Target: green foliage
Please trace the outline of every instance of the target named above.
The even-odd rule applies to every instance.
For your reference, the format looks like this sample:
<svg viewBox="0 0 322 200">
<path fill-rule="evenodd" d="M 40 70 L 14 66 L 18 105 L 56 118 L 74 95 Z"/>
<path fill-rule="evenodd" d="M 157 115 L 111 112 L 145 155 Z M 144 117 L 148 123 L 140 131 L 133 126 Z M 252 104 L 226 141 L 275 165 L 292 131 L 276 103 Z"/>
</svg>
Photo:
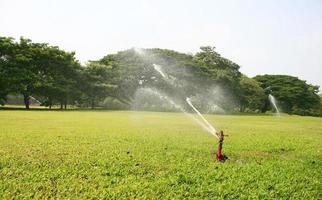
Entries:
<svg viewBox="0 0 322 200">
<path fill-rule="evenodd" d="M 0 37 L 0 105 L 4 105 L 6 100 L 6 97 L 9 92 L 10 83 L 9 81 L 10 77 L 7 68 L 7 66 L 11 65 L 12 61 L 14 57 L 15 45 L 12 38 Z"/>
<path fill-rule="evenodd" d="M 36 59 L 38 50 L 47 45 L 45 44 L 40 44 L 32 43 L 30 39 L 20 38 L 20 42 L 15 44 L 15 52 L 14 57 L 11 64 L 7 68 L 9 79 L 10 88 L 10 92 L 19 93 L 23 95 L 25 103 L 27 110 L 29 107 L 29 101 L 30 95 L 34 94 L 35 87 L 40 84 L 41 78 L 38 74 L 39 70 L 37 63 L 38 60 Z"/>
<path fill-rule="evenodd" d="M 241 74 L 239 70 L 240 66 L 230 60 L 223 57 L 215 51 L 215 47 L 207 46 L 203 46 L 205 47 L 200 47 L 201 51 L 197 53 L 194 57 L 194 59 L 197 63 L 197 67 L 201 69 L 210 79 L 210 84 L 208 83 L 206 84 L 220 86 L 221 90 L 225 92 L 224 97 L 220 102 L 221 107 L 228 111 L 233 110 L 237 107 L 239 103 L 240 93 L 240 86 L 239 81 L 240 83 Z M 204 80 L 204 76 L 202 79 Z"/>
<path fill-rule="evenodd" d="M 242 112 L 247 111 L 261 111 L 267 98 L 267 96 L 264 91 L 260 86 L 258 82 L 254 79 L 249 78 L 246 76 L 242 76 L 240 82 L 241 97 L 240 98 L 240 109 Z"/>
<path fill-rule="evenodd" d="M 77 79 L 80 68 L 80 66 L 75 59 L 75 54 L 66 52 L 61 50 L 57 47 L 53 47 L 43 43 L 32 43 L 30 39 L 20 38 L 19 43 L 12 40 L 14 39 L 2 37 L 0 41 L 1 59 L 0 67 L 1 81 L 0 79 L 1 87 L 5 88 L 0 94 L 2 97 L 10 93 L 23 94 L 26 108 L 29 108 L 29 101 L 31 96 L 37 96 L 43 103 L 45 105 L 51 106 L 54 102 L 58 102 L 62 105 L 67 103 L 67 101 L 76 98 L 77 90 L 77 86 L 79 83 Z"/>
<path fill-rule="evenodd" d="M 38 54 L 38 58 L 39 66 L 42 66 L 39 72 L 42 78 L 40 83 L 35 89 L 35 94 L 42 98 L 44 104 L 51 107 L 53 104 L 58 103 L 62 105 L 68 103 L 73 104 L 75 99 L 79 96 L 79 92 L 78 85 L 80 84 L 79 79 L 79 74 L 81 69 L 79 64 L 75 60 L 75 54 L 62 51 L 57 47 L 49 47 L 45 46 L 47 47 L 43 49 Z"/>
<path fill-rule="evenodd" d="M 265 75 L 261 76 L 256 76 L 254 79 L 258 81 L 263 89 L 266 89 L 267 92 L 271 92 L 276 98 L 278 100 L 278 104 L 282 107 L 282 111 L 288 113 L 302 115 L 311 115 L 318 116 L 320 112 L 319 108 L 320 106 L 320 100 L 318 94 L 318 86 L 313 86 L 306 83 L 306 82 L 295 77 L 284 75 Z"/>
<path fill-rule="evenodd" d="M 213 79 L 217 83 L 221 84 L 227 88 L 236 89 L 237 85 L 238 87 L 238 82 L 241 76 L 241 74 L 239 71 L 239 66 L 231 61 L 227 59 L 220 56 L 220 54 L 215 51 L 215 47 L 207 46 L 203 47 L 200 47 L 201 51 L 197 53 L 194 57 L 195 60 L 199 63 L 201 68 L 210 75 L 211 79 Z"/>
<path fill-rule="evenodd" d="M 104 65 L 97 62 L 90 62 L 87 67 L 83 70 L 82 74 L 82 78 L 81 82 L 83 83 L 80 87 L 84 95 L 85 102 L 90 102 L 90 103 L 92 110 L 95 106 L 95 103 L 97 103 L 103 100 L 107 97 L 111 95 L 113 90 L 115 90 L 116 86 L 111 84 L 111 77 L 112 79 L 110 72 L 111 67 L 109 66 Z"/>
<path fill-rule="evenodd" d="M 319 94 L 320 98 L 320 114 L 322 117 L 322 94 Z"/>
<path fill-rule="evenodd" d="M 97 62 L 101 63 L 105 65 L 112 66 L 111 71 L 113 78 L 112 82 L 118 87 L 113 96 L 128 105 L 132 103 L 138 88 L 147 87 L 157 88 L 173 98 L 183 100 L 188 96 L 195 96 L 204 91 L 206 93 L 214 86 L 218 87 L 222 86 L 224 91 L 232 96 L 237 101 L 237 95 L 233 95 L 237 91 L 240 74 L 238 70 L 240 67 L 227 59 L 223 58 L 210 47 L 201 47 L 201 52 L 197 53 L 195 56 L 181 53 L 175 51 L 164 49 L 131 49 L 106 56 Z M 159 73 L 153 69 L 153 64 L 159 64 L 169 77 L 175 77 L 174 81 L 171 85 L 161 77 Z M 228 97 L 223 102 L 228 110 L 233 108 L 235 104 L 229 102 Z"/>
<path fill-rule="evenodd" d="M 225 138 L 222 152 L 230 158 L 225 163 L 215 162 L 214 153 L 217 146 L 216 139 L 204 131 L 195 123 L 182 114 L 177 113 L 76 111 L 63 112 L 29 111 L 0 111 L 0 199 L 149 199 L 319 199 L 321 191 L 321 141 L 322 137 L 321 118 L 292 116 L 273 117 L 268 115 L 240 116 L 223 116 L 207 115 L 206 117 L 218 130 L 222 129 L 230 136 Z"/>
<path fill-rule="evenodd" d="M 45 43 L 35 43 L 28 39 L 22 38 L 18 41 L 7 37 L 0 37 L 0 105 L 5 105 L 8 94 L 14 94 L 23 95 L 25 106 L 29 109 L 30 99 L 35 97 L 44 106 L 60 105 L 61 108 L 73 105 L 84 107 L 91 107 L 102 106 L 110 108 L 128 109 L 135 103 L 138 91 L 142 88 L 155 88 L 173 99 L 180 104 L 185 105 L 185 98 L 190 97 L 194 104 L 204 113 L 213 113 L 215 109 L 228 112 L 244 111 L 258 112 L 260 109 L 263 113 L 271 108 L 266 96 L 270 92 L 276 97 L 284 112 L 302 115 L 321 115 L 320 100 L 317 94 L 319 87 L 310 85 L 294 77 L 282 75 L 273 75 L 257 76 L 253 79 L 242 77 L 237 64 L 223 57 L 215 51 L 215 47 L 208 46 L 200 47 L 200 51 L 193 55 L 181 53 L 166 49 L 131 49 L 108 55 L 97 61 L 92 61 L 83 68 L 76 59 L 74 52 L 67 52 Z M 171 79 L 171 83 L 165 79 L 153 68 L 153 64 L 159 64 Z M 147 101 L 143 107 L 151 110 L 163 110 L 162 106 L 157 108 Z M 172 110 L 171 106 L 165 105 L 166 110 Z M 107 105 L 108 101 L 112 105 Z"/>
</svg>

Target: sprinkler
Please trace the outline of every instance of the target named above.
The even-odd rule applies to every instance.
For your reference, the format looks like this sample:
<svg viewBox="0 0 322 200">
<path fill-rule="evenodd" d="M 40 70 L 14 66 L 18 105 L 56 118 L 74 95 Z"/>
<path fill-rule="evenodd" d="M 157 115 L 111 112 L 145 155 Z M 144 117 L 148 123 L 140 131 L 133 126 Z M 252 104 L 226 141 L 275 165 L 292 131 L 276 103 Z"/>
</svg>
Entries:
<svg viewBox="0 0 322 200">
<path fill-rule="evenodd" d="M 188 115 L 190 116 L 197 121 L 200 126 L 201 126 L 211 134 L 218 138 L 218 150 L 216 154 L 216 160 L 223 162 L 227 159 L 228 159 L 228 157 L 222 154 L 222 147 L 224 139 L 225 138 L 223 137 L 228 135 L 224 135 L 223 131 L 220 131 L 218 134 L 216 130 L 204 117 L 192 103 L 189 97 L 186 97 L 186 101 L 188 104 L 195 112 L 199 118 L 194 117 L 193 115 Z M 162 76 L 164 80 L 172 85 L 174 83 L 170 80 L 168 75 L 162 71 L 162 67 L 161 65 L 153 64 L 154 69 Z M 165 96 L 161 95 L 154 91 L 151 92 L 155 93 L 162 98 L 160 99 L 165 99 L 167 100 L 173 105 L 184 113 L 187 114 L 187 113 L 184 109 L 179 106 L 178 106 L 170 99 Z"/>
<path fill-rule="evenodd" d="M 216 131 L 216 134 L 218 138 L 218 146 L 216 156 L 216 160 L 219 161 L 224 162 L 227 158 L 228 160 L 228 157 L 222 154 L 222 149 L 224 138 L 224 136 L 228 136 L 229 135 L 224 135 L 224 132 L 221 130 L 218 134 Z"/>
</svg>

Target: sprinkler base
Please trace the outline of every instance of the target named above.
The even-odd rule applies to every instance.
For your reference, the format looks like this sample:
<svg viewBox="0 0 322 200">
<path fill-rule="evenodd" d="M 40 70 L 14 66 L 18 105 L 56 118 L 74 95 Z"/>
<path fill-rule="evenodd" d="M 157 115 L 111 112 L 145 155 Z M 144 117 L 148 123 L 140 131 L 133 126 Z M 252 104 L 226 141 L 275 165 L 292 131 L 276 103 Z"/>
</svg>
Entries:
<svg viewBox="0 0 322 200">
<path fill-rule="evenodd" d="M 222 154 L 220 155 L 216 154 L 215 160 L 220 162 L 224 162 L 229 159 L 228 158 L 227 156 Z"/>
</svg>

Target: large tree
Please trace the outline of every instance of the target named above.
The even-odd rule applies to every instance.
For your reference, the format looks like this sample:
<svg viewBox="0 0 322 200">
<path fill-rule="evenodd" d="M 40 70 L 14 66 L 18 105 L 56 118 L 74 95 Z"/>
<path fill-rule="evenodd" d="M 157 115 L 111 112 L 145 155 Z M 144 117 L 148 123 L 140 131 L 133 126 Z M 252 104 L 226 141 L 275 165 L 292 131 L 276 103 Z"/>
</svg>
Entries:
<svg viewBox="0 0 322 200">
<path fill-rule="evenodd" d="M 35 92 L 38 96 L 42 97 L 44 104 L 50 107 L 54 104 L 60 104 L 61 108 L 65 107 L 66 109 L 67 104 L 74 104 L 80 94 L 79 85 L 81 85 L 80 78 L 81 68 L 80 64 L 76 61 L 74 52 L 66 52 L 61 50 L 57 47 L 49 47 L 44 50 L 42 54 L 42 58 L 39 64 L 40 71 L 42 78 L 41 84 L 36 87 Z"/>
<path fill-rule="evenodd" d="M 292 114 L 307 115 L 319 115 L 320 100 L 318 95 L 319 87 L 311 85 L 306 83 L 306 81 L 301 80 L 296 77 L 284 75 L 265 75 L 261 76 L 257 76 L 253 78 L 258 81 L 263 89 L 270 92 L 277 99 L 278 103 L 281 107 L 284 112 Z"/>
<path fill-rule="evenodd" d="M 50 46 L 45 43 L 34 43 L 28 39 L 22 38 L 17 42 L 10 38 L 1 37 L 0 40 L 0 90 L 0 103 L 3 103 L 3 99 L 8 93 L 19 94 L 23 95 L 24 103 L 27 109 L 29 109 L 30 99 L 36 96 L 43 104 L 51 106 L 53 102 L 57 102 L 66 107 L 67 102 L 72 100 L 78 95 L 77 90 L 79 83 L 78 75 L 81 68 L 75 58 L 75 54 L 63 51 L 56 47 Z"/>
<path fill-rule="evenodd" d="M 111 80 L 113 84 L 117 85 L 117 88 L 111 95 L 127 105 L 131 104 L 138 88 L 149 86 L 150 87 L 157 87 L 170 92 L 171 87 L 163 78 L 153 67 L 153 63 L 162 66 L 169 76 L 177 77 L 186 75 L 184 73 L 180 73 L 180 68 L 177 68 L 177 66 L 180 61 L 178 58 L 179 53 L 173 52 L 175 51 L 156 49 L 146 49 L 140 51 L 145 51 L 143 56 L 134 49 L 129 49 L 131 50 L 122 51 L 115 54 L 105 56 L 105 57 L 97 62 L 106 65 L 111 66 L 110 70 L 112 75 L 112 79 Z"/>
<path fill-rule="evenodd" d="M 116 87 L 116 85 L 113 85 L 111 79 L 111 66 L 107 66 L 103 64 L 101 64 L 97 62 L 92 61 L 86 66 L 82 73 L 82 83 L 80 86 L 80 88 L 84 95 L 83 98 L 84 101 L 89 103 L 90 107 L 93 109 L 100 102 L 109 96 L 111 96 L 113 91 Z"/>
<path fill-rule="evenodd" d="M 7 94 L 10 92 L 10 88 L 12 85 L 12 83 L 9 75 L 8 66 L 13 65 L 13 61 L 15 53 L 15 49 L 16 47 L 13 38 L 1 37 L 0 38 L 0 105 L 4 105 L 5 103 Z"/>
<path fill-rule="evenodd" d="M 201 51 L 195 55 L 185 54 L 170 50 L 164 49 L 131 49 L 106 56 L 98 62 L 112 67 L 111 72 L 113 76 L 112 82 L 118 86 L 113 96 L 126 104 L 131 104 L 138 88 L 147 87 L 157 88 L 159 90 L 175 99 L 184 101 L 186 96 L 200 97 L 207 97 L 200 100 L 199 108 L 208 107 L 206 101 L 213 101 L 214 96 L 208 94 L 215 88 L 222 87 L 221 94 L 224 92 L 237 101 L 239 80 L 241 74 L 238 70 L 239 66 L 216 53 L 213 47 L 201 47 Z M 225 104 L 226 108 L 232 108 L 236 105 L 228 100 L 232 98 L 217 98 L 221 104 Z M 167 76 L 165 80 L 154 68 L 154 64 L 159 65 Z"/>
<path fill-rule="evenodd" d="M 320 116 L 322 116 L 322 93 L 319 94 L 320 98 Z"/>
</svg>

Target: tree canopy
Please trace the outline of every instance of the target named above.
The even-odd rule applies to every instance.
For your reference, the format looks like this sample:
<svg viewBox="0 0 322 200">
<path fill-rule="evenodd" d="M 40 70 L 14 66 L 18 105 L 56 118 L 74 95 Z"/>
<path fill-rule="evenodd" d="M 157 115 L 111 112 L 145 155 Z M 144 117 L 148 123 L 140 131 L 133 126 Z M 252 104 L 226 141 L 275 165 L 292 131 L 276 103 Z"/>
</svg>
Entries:
<svg viewBox="0 0 322 200">
<path fill-rule="evenodd" d="M 221 100 L 221 103 L 227 103 L 224 107 L 231 110 L 236 105 L 239 98 L 237 94 L 239 79 L 241 76 L 238 65 L 222 57 L 215 51 L 213 47 L 202 47 L 200 52 L 195 55 L 185 54 L 170 50 L 164 49 L 131 49 L 108 55 L 96 62 L 111 66 L 111 70 L 113 75 L 113 83 L 118 86 L 115 97 L 127 104 L 131 104 L 138 88 L 147 87 L 157 88 L 175 99 L 179 99 L 183 100 L 188 96 L 205 96 L 200 94 L 201 92 L 208 93 L 215 87 L 222 87 L 227 94 L 231 94 L 229 98 L 231 101 L 226 98 Z M 153 67 L 154 64 L 161 66 L 164 71 L 167 75 L 168 81 L 165 80 Z M 204 103 L 199 106 L 200 109 L 207 103 Z M 234 103 L 228 103 L 234 101 Z"/>
<path fill-rule="evenodd" d="M 239 72 L 240 66 L 228 59 L 223 57 L 216 51 L 215 47 L 209 46 L 200 47 L 200 51 L 195 54 L 180 53 L 172 50 L 155 48 L 151 49 L 138 49 L 134 48 L 107 55 L 97 61 L 89 61 L 86 65 L 82 65 L 76 60 L 74 52 L 67 52 L 56 46 L 52 46 L 46 43 L 36 43 L 23 37 L 18 40 L 8 37 L 0 37 L 0 105 L 6 104 L 8 95 L 21 95 L 26 108 L 29 109 L 30 99 L 38 100 L 42 106 L 57 106 L 66 109 L 68 105 L 78 107 L 98 107 L 105 106 L 110 102 L 117 102 L 117 108 L 130 109 L 138 99 L 145 102 L 143 108 L 151 110 L 162 110 L 155 107 L 163 101 L 152 99 L 148 96 L 142 97 L 149 91 L 157 91 L 161 94 L 169 97 L 175 102 L 183 105 L 183 109 L 188 109 L 184 105 L 185 98 L 189 97 L 201 111 L 211 113 L 219 110 L 231 112 L 265 112 L 272 109 L 267 98 L 268 94 L 274 95 L 283 111 L 291 114 L 310 115 L 322 115 L 321 100 L 317 93 L 319 88 L 295 77 L 284 75 L 267 75 L 250 78 Z M 164 72 L 159 73 L 157 67 Z M 152 98 L 160 98 L 156 96 Z"/>
<path fill-rule="evenodd" d="M 244 75 L 241 79 L 240 82 L 240 94 L 241 92 L 240 99 L 240 111 L 243 112 L 247 110 L 250 111 L 262 111 L 266 101 L 267 101 L 267 96 L 265 93 L 263 88 L 261 88 L 259 83 L 255 79 L 249 78 Z"/>
<path fill-rule="evenodd" d="M 78 72 L 81 68 L 79 63 L 76 61 L 74 52 L 69 53 L 59 49 L 58 47 L 50 46 L 44 43 L 32 43 L 30 39 L 20 38 L 19 43 L 10 38 L 1 38 L 0 44 L 1 52 L 1 72 L 0 70 L 1 77 L 0 81 L 5 88 L 4 95 L 11 93 L 19 94 L 23 95 L 25 105 L 28 110 L 29 106 L 30 97 L 38 97 L 43 104 L 51 106 L 54 102 L 58 102 L 62 105 L 67 103 L 68 100 L 72 99 L 71 95 L 72 95 L 79 84 L 77 81 Z"/>
<path fill-rule="evenodd" d="M 307 115 L 319 115 L 320 113 L 319 106 L 320 108 L 320 99 L 318 93 L 319 87 L 311 85 L 306 83 L 306 81 L 301 80 L 296 77 L 285 75 L 264 75 L 262 76 L 256 76 L 254 79 L 260 83 L 261 87 L 276 97 L 280 106 L 283 112 L 292 114 Z M 267 109 L 265 107 L 264 111 Z"/>
</svg>

